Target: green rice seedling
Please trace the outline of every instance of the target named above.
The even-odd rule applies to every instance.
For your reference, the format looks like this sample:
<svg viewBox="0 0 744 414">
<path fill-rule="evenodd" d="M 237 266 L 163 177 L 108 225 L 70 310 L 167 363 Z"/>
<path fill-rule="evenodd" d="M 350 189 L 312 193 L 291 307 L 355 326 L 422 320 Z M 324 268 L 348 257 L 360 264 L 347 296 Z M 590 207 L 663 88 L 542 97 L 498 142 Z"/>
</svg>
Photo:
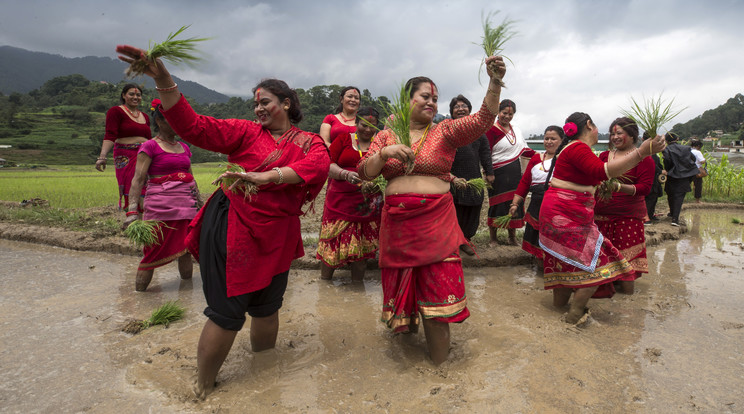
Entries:
<svg viewBox="0 0 744 414">
<path fill-rule="evenodd" d="M 124 233 L 129 239 L 132 244 L 138 247 L 148 247 L 159 244 L 158 239 L 162 237 L 161 225 L 165 225 L 162 221 L 148 220 L 136 220 L 128 225 L 124 231 Z"/>
<path fill-rule="evenodd" d="M 621 114 L 634 120 L 636 124 L 653 138 L 658 134 L 659 130 L 664 124 L 668 123 L 686 109 L 686 107 L 681 109 L 673 108 L 674 99 L 667 101 L 662 98 L 662 93 L 656 98 L 644 99 L 641 104 L 631 96 L 631 106 L 629 110 L 621 109 Z"/>
<path fill-rule="evenodd" d="M 510 214 L 506 214 L 508 215 L 499 216 L 494 219 L 494 222 L 497 228 L 501 228 L 504 229 L 508 228 L 510 220 L 513 218 Z"/>
<path fill-rule="evenodd" d="M 597 199 L 601 201 L 607 201 L 611 200 L 613 192 L 615 192 L 616 184 L 623 182 L 616 178 L 611 178 L 604 181 L 597 187 L 596 191 Z"/>
<path fill-rule="evenodd" d="M 182 26 L 182 27 L 174 33 L 170 33 L 164 42 L 160 43 L 150 44 L 146 53 L 147 61 L 140 60 L 136 60 L 126 69 L 125 74 L 131 78 L 143 74 L 148 64 L 158 58 L 177 64 L 184 63 L 191 64 L 202 59 L 194 54 L 197 53 L 196 44 L 203 41 L 209 40 L 209 38 L 199 38 L 175 39 L 191 25 Z"/>
<path fill-rule="evenodd" d="M 481 13 L 483 33 L 480 43 L 474 43 L 482 47 L 485 53 L 486 58 L 497 55 L 501 55 L 503 51 L 506 42 L 516 35 L 516 32 L 512 30 L 515 22 L 506 18 L 499 25 L 495 25 L 492 21 L 492 17 L 499 13 L 498 9 L 497 11 L 486 14 Z M 483 67 L 485 63 L 485 58 L 484 58 L 479 69 L 479 82 Z M 502 87 L 505 85 L 499 77 L 499 81 Z M 505 59 L 510 60 L 505 55 Z"/>
<path fill-rule="evenodd" d="M 385 109 L 386 113 L 385 122 L 385 126 L 395 134 L 398 143 L 411 147 L 410 125 L 411 119 L 411 115 L 413 108 L 410 97 L 411 88 L 406 88 L 405 84 L 402 84 L 397 94 L 393 96 L 392 103 L 385 102 Z M 406 174 L 409 174 L 413 169 L 415 159 L 406 163 Z"/>
<path fill-rule="evenodd" d="M 177 301 L 168 301 L 153 311 L 150 317 L 142 322 L 144 328 L 161 324 L 167 326 L 172 322 L 181 319 L 185 312 L 185 308 L 179 305 Z"/>
<path fill-rule="evenodd" d="M 475 178 L 467 181 L 467 186 L 473 189 L 478 192 L 478 193 L 483 194 L 484 190 L 490 185 L 482 178 Z"/>
<path fill-rule="evenodd" d="M 370 194 L 374 194 L 378 193 L 385 194 L 385 190 L 387 185 L 387 181 L 382 175 L 378 175 L 376 178 L 371 181 L 367 181 L 362 184 L 362 189 L 363 193 Z"/>
<path fill-rule="evenodd" d="M 218 185 L 224 192 L 230 191 L 237 195 L 239 191 L 243 191 L 244 197 L 250 200 L 252 196 L 258 193 L 258 186 L 253 183 L 244 181 L 241 185 L 234 187 L 231 191 L 229 188 L 239 179 L 230 177 L 220 177 L 225 172 L 235 172 L 240 173 L 245 172 L 245 169 L 240 165 L 233 163 L 228 163 L 223 171 L 220 172 L 218 178 L 211 183 L 214 185 Z"/>
<path fill-rule="evenodd" d="M 740 219 L 736 218 L 732 218 L 731 222 L 734 224 L 742 224 L 742 221 Z"/>
</svg>

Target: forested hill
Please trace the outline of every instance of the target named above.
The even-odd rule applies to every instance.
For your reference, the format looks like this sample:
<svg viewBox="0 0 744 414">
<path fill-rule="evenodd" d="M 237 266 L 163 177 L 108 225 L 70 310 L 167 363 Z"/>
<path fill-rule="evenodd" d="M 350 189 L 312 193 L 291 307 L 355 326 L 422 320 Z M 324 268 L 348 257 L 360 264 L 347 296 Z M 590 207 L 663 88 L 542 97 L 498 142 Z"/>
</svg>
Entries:
<svg viewBox="0 0 744 414">
<path fill-rule="evenodd" d="M 734 133 L 740 130 L 744 124 L 744 95 L 739 93 L 714 109 L 707 110 L 698 116 L 685 123 L 679 123 L 674 126 L 671 131 L 676 133 L 683 137 L 689 137 L 696 136 L 700 138 L 704 137 L 713 130 L 721 130 L 725 133 Z"/>
<path fill-rule="evenodd" d="M 35 89 L 41 88 L 47 81 L 56 77 L 75 74 L 80 74 L 91 81 L 104 81 L 115 85 L 124 80 L 124 70 L 126 65 L 120 61 L 106 57 L 97 57 L 91 56 L 79 58 L 68 58 L 58 55 L 29 51 L 24 49 L 7 46 L 0 46 L 0 90 L 3 94 L 8 95 L 14 92 L 27 93 Z M 228 96 L 207 88 L 197 83 L 175 78 L 180 90 L 201 104 L 218 103 L 224 103 L 230 100 Z M 154 87 L 150 78 L 137 78 L 134 83 L 144 83 L 148 87 Z"/>
</svg>

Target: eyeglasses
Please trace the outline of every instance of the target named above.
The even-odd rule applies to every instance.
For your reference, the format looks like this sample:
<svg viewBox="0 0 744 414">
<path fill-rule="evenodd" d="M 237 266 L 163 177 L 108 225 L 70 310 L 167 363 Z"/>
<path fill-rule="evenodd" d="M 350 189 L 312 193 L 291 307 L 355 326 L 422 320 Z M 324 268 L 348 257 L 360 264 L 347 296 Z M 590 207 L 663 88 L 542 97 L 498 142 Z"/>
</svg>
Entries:
<svg viewBox="0 0 744 414">
<path fill-rule="evenodd" d="M 465 104 L 457 104 L 452 108 L 455 109 L 469 109 L 467 105 Z"/>
</svg>

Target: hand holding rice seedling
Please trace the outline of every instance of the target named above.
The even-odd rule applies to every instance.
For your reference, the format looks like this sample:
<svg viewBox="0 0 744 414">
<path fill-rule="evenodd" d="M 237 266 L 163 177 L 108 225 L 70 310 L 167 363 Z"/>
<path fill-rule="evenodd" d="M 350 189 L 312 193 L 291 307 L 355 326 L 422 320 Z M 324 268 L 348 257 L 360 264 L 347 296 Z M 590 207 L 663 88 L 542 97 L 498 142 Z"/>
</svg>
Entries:
<svg viewBox="0 0 744 414">
<path fill-rule="evenodd" d="M 373 194 L 380 193 L 384 195 L 387 184 L 387 180 L 381 175 L 378 175 L 374 180 L 370 181 L 365 181 L 362 185 L 361 189 L 364 194 Z"/>
<path fill-rule="evenodd" d="M 462 189 L 471 188 L 480 194 L 483 194 L 483 191 L 489 186 L 483 178 L 476 178 L 468 180 L 460 177 L 456 177 L 453 181 L 453 185 L 458 189 Z"/>
<path fill-rule="evenodd" d="M 398 142 L 410 148 L 411 144 L 410 126 L 412 109 L 413 109 L 410 97 L 411 89 L 402 84 L 397 94 L 393 96 L 392 103 L 385 103 L 385 109 L 387 113 L 385 119 L 385 126 L 395 134 Z M 406 175 L 412 172 L 415 163 L 415 159 L 409 159 L 406 163 Z"/>
<path fill-rule="evenodd" d="M 655 137 L 659 133 L 659 129 L 665 124 L 670 122 L 687 108 L 677 109 L 673 107 L 674 99 L 669 100 L 668 102 L 662 99 L 662 93 L 656 98 L 652 97 L 646 101 L 645 97 L 642 103 L 637 102 L 632 96 L 631 99 L 632 104 L 629 110 L 622 109 L 621 114 L 634 120 L 639 127 L 649 134 L 651 138 Z"/>
<path fill-rule="evenodd" d="M 494 218 L 494 223 L 496 228 L 500 228 L 504 229 L 508 228 L 509 224 L 509 223 L 513 217 L 509 214 L 501 216 Z"/>
<path fill-rule="evenodd" d="M 144 55 L 139 59 L 133 60 L 124 73 L 131 78 L 144 74 L 149 64 L 153 63 L 158 58 L 178 64 L 183 63 L 191 64 L 202 59 L 194 54 L 197 53 L 196 44 L 210 39 L 208 38 L 199 38 L 175 39 L 191 25 L 183 26 L 182 27 L 174 33 L 170 33 L 164 42 L 160 43 L 150 44 Z"/>
<path fill-rule="evenodd" d="M 136 220 L 127 226 L 124 233 L 136 247 L 148 247 L 159 244 L 159 239 L 162 238 L 162 231 L 160 226 L 166 225 L 162 221 L 146 220 Z"/>
<path fill-rule="evenodd" d="M 252 196 L 258 193 L 258 186 L 254 183 L 242 179 L 241 174 L 245 172 L 245 169 L 240 165 L 233 163 L 228 163 L 226 166 L 224 171 L 212 183 L 213 185 L 217 185 L 225 192 L 231 192 L 238 195 L 238 191 L 243 191 L 244 197 L 250 200 Z"/>
<path fill-rule="evenodd" d="M 596 191 L 597 199 L 601 201 L 610 201 L 614 192 L 619 192 L 620 186 L 627 178 L 624 174 L 623 176 L 608 179 L 604 181 L 598 186 Z"/>
<path fill-rule="evenodd" d="M 475 43 L 482 47 L 486 55 L 486 58 L 498 55 L 502 55 L 505 43 L 517 34 L 512 29 L 514 21 L 505 18 L 500 25 L 494 25 L 491 18 L 500 12 L 496 11 L 481 16 L 483 32 L 481 43 Z M 485 63 L 485 58 L 481 63 L 479 71 L 479 82 L 480 80 L 480 74 Z M 502 88 L 505 84 L 499 76 L 497 79 Z M 495 75 L 498 72 L 495 67 L 489 67 Z M 509 60 L 508 58 L 504 56 L 505 59 Z"/>
</svg>

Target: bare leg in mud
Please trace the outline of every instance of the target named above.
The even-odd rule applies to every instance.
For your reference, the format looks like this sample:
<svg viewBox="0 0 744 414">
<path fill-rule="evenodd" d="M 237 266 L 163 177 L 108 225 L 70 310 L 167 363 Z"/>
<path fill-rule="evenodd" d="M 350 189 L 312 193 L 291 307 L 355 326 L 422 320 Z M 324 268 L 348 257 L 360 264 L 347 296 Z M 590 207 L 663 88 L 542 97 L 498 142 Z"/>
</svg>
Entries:
<svg viewBox="0 0 744 414">
<path fill-rule="evenodd" d="M 516 229 L 510 228 L 508 230 L 508 243 L 513 246 L 517 246 L 518 244 L 516 238 Z"/>
<path fill-rule="evenodd" d="M 198 344 L 197 355 L 197 364 L 198 374 L 194 386 L 193 391 L 196 397 L 203 400 L 207 395 L 213 391 L 216 377 L 232 346 L 238 331 L 227 330 L 222 328 L 210 320 L 207 320 L 202 331 Z"/>
<path fill-rule="evenodd" d="M 430 319 L 425 319 L 422 314 L 422 321 L 424 328 L 427 345 L 431 359 L 435 365 L 439 365 L 447 360 L 449 355 L 450 339 L 450 329 L 448 323 L 440 322 Z"/>
<path fill-rule="evenodd" d="M 618 289 L 619 292 L 624 294 L 631 295 L 634 293 L 634 281 L 620 281 L 620 286 L 619 284 L 620 289 Z"/>
<path fill-rule="evenodd" d="M 322 262 L 321 263 L 321 279 L 324 280 L 331 280 L 334 273 L 335 269 L 329 266 Z"/>
<path fill-rule="evenodd" d="M 154 269 L 150 269 L 148 270 L 138 270 L 136 276 L 136 280 L 135 287 L 136 291 L 141 292 L 145 291 L 149 285 L 153 277 Z"/>
<path fill-rule="evenodd" d="M 567 305 L 573 290 L 569 288 L 554 288 L 553 291 L 553 305 L 558 308 L 565 307 Z"/>
<path fill-rule="evenodd" d="M 495 246 L 499 244 L 498 241 L 497 230 L 498 229 L 493 227 L 489 227 L 490 240 L 489 245 L 491 246 Z"/>
<path fill-rule="evenodd" d="M 278 311 L 271 315 L 266 317 L 252 317 L 251 321 L 250 336 L 252 351 L 254 352 L 258 352 L 270 349 L 275 347 L 279 325 Z"/>
<path fill-rule="evenodd" d="M 352 281 L 359 282 L 363 280 L 366 269 L 366 259 L 356 262 L 350 263 L 351 277 Z"/>
<path fill-rule="evenodd" d="M 191 279 L 193 274 L 193 266 L 191 254 L 187 253 L 178 258 L 178 268 L 181 279 Z"/>
<path fill-rule="evenodd" d="M 572 302 L 567 316 L 566 317 L 566 322 L 572 324 L 576 324 L 584 314 L 588 301 L 598 288 L 598 286 L 593 286 L 595 287 L 581 288 L 577 289 L 574 294 L 574 298 Z"/>
</svg>

